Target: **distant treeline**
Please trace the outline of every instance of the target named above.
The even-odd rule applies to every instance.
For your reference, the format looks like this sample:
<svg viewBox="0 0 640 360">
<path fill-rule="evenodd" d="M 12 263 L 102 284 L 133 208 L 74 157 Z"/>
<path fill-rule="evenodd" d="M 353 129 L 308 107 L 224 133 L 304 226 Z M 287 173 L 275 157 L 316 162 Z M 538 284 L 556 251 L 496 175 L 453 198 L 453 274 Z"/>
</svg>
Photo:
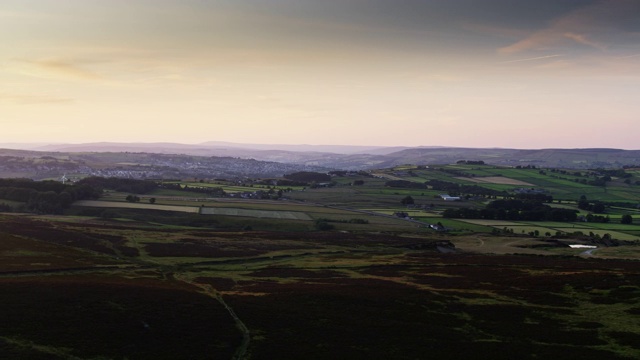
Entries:
<svg viewBox="0 0 640 360">
<path fill-rule="evenodd" d="M 464 185 L 446 181 L 433 179 L 423 183 L 419 183 L 406 180 L 392 180 L 385 182 L 385 186 L 397 188 L 418 189 L 428 189 L 429 187 L 435 190 L 454 196 L 466 195 L 479 196 L 508 196 L 507 192 L 490 189 L 477 185 Z"/>
<path fill-rule="evenodd" d="M 428 189 L 427 185 L 420 183 L 404 180 L 392 180 L 385 182 L 385 186 L 390 187 L 399 188 L 420 189 Z"/>
<path fill-rule="evenodd" d="M 76 185 L 87 185 L 101 192 L 105 189 L 128 193 L 145 194 L 157 189 L 159 186 L 157 182 L 149 180 L 143 180 L 109 177 L 111 178 L 95 177 L 87 177 L 77 182 Z"/>
<path fill-rule="evenodd" d="M 540 221 L 550 221 L 569 222 L 577 220 L 577 211 L 569 209 L 553 208 L 539 201 L 512 199 L 506 200 L 496 200 L 491 202 L 483 209 L 471 209 L 467 208 L 453 209 L 448 209 L 443 212 L 443 217 L 450 218 L 477 219 L 500 220 Z"/>
<path fill-rule="evenodd" d="M 603 213 L 606 211 L 606 207 L 604 203 L 600 201 L 597 200 L 593 202 L 589 202 L 586 197 L 587 196 L 582 195 L 578 201 L 577 205 L 579 209 L 589 211 L 596 213 Z"/>
<path fill-rule="evenodd" d="M 186 185 L 183 187 L 178 183 L 164 183 L 159 185 L 160 188 L 172 190 L 177 190 L 186 191 L 205 194 L 211 196 L 220 197 L 226 195 L 226 193 L 222 187 L 208 187 L 190 186 Z"/>
<path fill-rule="evenodd" d="M 307 183 L 316 182 L 331 182 L 331 175 L 315 172 L 308 172 L 304 171 L 302 172 L 298 172 L 284 175 L 283 177 L 286 179 L 298 182 L 303 182 Z"/>
<path fill-rule="evenodd" d="M 105 189 L 138 194 L 145 194 L 157 188 L 158 184 L 152 181 L 129 179 L 89 177 L 72 184 L 66 184 L 56 181 L 36 181 L 29 179 L 0 179 L 0 199 L 22 203 L 25 205 L 14 206 L 4 203 L 0 203 L 0 211 L 25 211 L 44 214 L 60 214 L 71 205 L 75 200 L 98 199 Z"/>
<path fill-rule="evenodd" d="M 73 185 L 63 184 L 56 181 L 34 181 L 30 179 L 0 179 L 0 198 L 11 201 L 25 203 L 24 207 L 17 209 L 7 204 L 3 203 L 1 209 L 4 211 L 12 211 L 16 210 L 50 214 L 58 214 L 71 205 L 75 200 L 92 199 L 97 199 L 100 195 L 101 191 L 85 184 Z"/>
<path fill-rule="evenodd" d="M 296 181 L 288 179 L 262 179 L 254 181 L 256 182 L 254 183 L 260 185 L 275 186 L 307 186 L 310 184 L 309 183 L 302 181 Z"/>
</svg>

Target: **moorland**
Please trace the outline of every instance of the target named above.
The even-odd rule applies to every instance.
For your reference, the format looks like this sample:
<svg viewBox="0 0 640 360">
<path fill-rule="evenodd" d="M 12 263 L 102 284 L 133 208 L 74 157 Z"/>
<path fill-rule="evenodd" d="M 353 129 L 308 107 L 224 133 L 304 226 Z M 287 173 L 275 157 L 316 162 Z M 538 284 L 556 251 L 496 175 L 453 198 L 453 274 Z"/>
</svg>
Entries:
<svg viewBox="0 0 640 360">
<path fill-rule="evenodd" d="M 353 358 L 408 359 L 441 358 L 531 359 L 543 357 L 594 359 L 631 359 L 640 356 L 640 170 L 633 166 L 583 169 L 541 167 L 533 165 L 498 166 L 474 159 L 444 164 L 404 165 L 366 170 L 294 171 L 278 176 L 197 177 L 138 179 L 87 176 L 69 170 L 62 182 L 56 177 L 49 180 L 7 179 L 0 181 L 0 283 L 1 291 L 0 353 L 3 358 L 56 359 L 192 359 Z"/>
</svg>

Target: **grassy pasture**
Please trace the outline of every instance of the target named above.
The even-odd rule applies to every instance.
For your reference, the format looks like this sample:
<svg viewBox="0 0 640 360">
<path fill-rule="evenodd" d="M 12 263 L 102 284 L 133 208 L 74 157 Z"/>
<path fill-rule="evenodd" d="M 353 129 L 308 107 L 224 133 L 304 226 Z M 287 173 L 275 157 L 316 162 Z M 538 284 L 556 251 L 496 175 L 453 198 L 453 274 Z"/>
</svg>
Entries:
<svg viewBox="0 0 640 360">
<path fill-rule="evenodd" d="M 515 237 L 505 237 L 481 235 L 473 235 L 471 236 L 458 236 L 452 239 L 457 248 L 463 251 L 475 253 L 492 254 L 517 254 L 540 255 L 550 255 L 549 250 L 545 248 L 540 248 L 524 247 L 541 243 L 540 239 Z M 580 254 L 578 251 L 573 251 L 574 255 Z"/>
<path fill-rule="evenodd" d="M 593 228 L 602 229 L 606 229 L 626 232 L 627 231 L 640 231 L 640 225 L 634 224 L 623 224 L 612 222 L 608 223 L 581 223 L 580 226 L 584 226 Z"/>
<path fill-rule="evenodd" d="M 285 195 L 302 203 L 276 201 L 272 202 L 255 201 L 240 199 L 208 199 L 204 201 L 190 201 L 188 197 L 173 199 L 158 196 L 156 205 L 200 207 L 204 206 L 219 209 L 239 209 L 254 210 L 244 214 L 254 216 L 264 216 L 270 211 L 276 211 L 270 217 L 283 216 L 279 211 L 306 213 L 310 219 L 326 218 L 338 221 L 348 221 L 354 218 L 363 218 L 370 222 L 369 226 L 354 224 L 335 223 L 338 229 L 358 231 L 411 228 L 400 220 L 389 219 L 348 211 L 347 208 L 360 209 L 377 209 L 378 212 L 389 215 L 396 211 L 408 211 L 398 203 L 404 196 L 411 195 L 418 204 L 432 204 L 440 211 L 452 206 L 481 206 L 473 200 L 454 204 L 441 201 L 438 197 L 440 191 L 424 189 L 400 189 L 383 187 L 387 179 L 364 178 L 364 186 L 348 186 L 353 177 L 334 178 L 341 185 L 331 188 L 307 189 L 303 191 L 296 190 Z M 475 174 L 478 178 L 454 179 L 452 174 L 440 170 L 411 168 L 395 170 L 411 170 L 415 176 L 396 176 L 389 170 L 379 171 L 377 175 L 382 175 L 420 182 L 433 178 L 456 182 L 473 183 L 483 179 L 508 184 L 490 183 L 478 183 L 479 185 L 498 190 L 510 191 L 517 187 L 526 187 L 523 182 L 548 189 L 556 199 L 575 200 L 582 194 L 586 194 L 589 200 L 595 200 L 615 192 L 615 196 L 625 197 L 634 186 L 610 186 L 606 188 L 589 186 L 572 181 L 576 177 L 570 174 L 547 173 L 542 175 L 538 169 L 519 169 L 464 165 L 444 166 L 444 169 L 454 169 Z M 473 231 L 481 231 L 490 232 L 492 228 L 501 229 L 509 224 L 462 221 L 451 227 Z M 568 224 L 524 223 L 510 226 L 519 226 L 516 231 L 530 231 L 537 230 L 544 234 L 547 230 L 553 233 L 559 228 L 566 229 Z M 184 182 L 190 186 L 231 186 L 231 190 L 255 190 L 261 187 L 234 187 L 230 185 L 193 182 Z M 430 213 L 408 209 L 409 216 L 423 219 L 433 217 Z M 617 222 L 626 209 L 612 209 L 608 212 L 612 222 Z M 219 216 L 239 216 L 239 210 L 211 210 Z M 612 231 L 626 232 L 635 230 L 608 228 Z M 559 207 L 574 207 L 568 204 L 552 204 Z M 183 195 L 176 192 L 170 195 L 178 196 Z M 626 236 L 636 236 L 632 232 Z"/>
<path fill-rule="evenodd" d="M 312 219 L 306 214 L 301 212 L 287 211 L 258 210 L 231 208 L 224 208 L 204 207 L 200 209 L 200 214 L 213 215 L 236 216 L 246 217 L 269 218 L 281 219 L 302 220 L 310 221 Z"/>
<path fill-rule="evenodd" d="M 373 192 L 366 192 L 359 189 L 357 190 L 350 188 L 332 188 L 316 189 L 312 191 L 296 192 L 288 195 L 291 199 L 328 205 L 337 205 L 358 208 L 373 206 L 396 206 L 400 204 L 400 200 L 406 195 L 410 195 L 415 198 L 420 195 L 423 191 L 406 191 L 402 189 L 397 189 L 382 188 Z M 425 201 L 427 204 L 431 199 Z M 419 199 L 415 200 L 420 203 Z"/>
<path fill-rule="evenodd" d="M 414 217 L 418 220 L 423 221 L 429 224 L 437 224 L 439 221 L 444 227 L 456 232 L 482 232 L 486 233 L 491 231 L 491 227 L 486 226 L 477 224 L 470 223 L 456 219 L 450 219 L 438 217 Z"/>
<path fill-rule="evenodd" d="M 264 185 L 256 184 L 251 186 L 231 185 L 226 183 L 194 182 L 184 181 L 179 182 L 167 182 L 170 183 L 180 184 L 183 188 L 186 186 L 193 188 L 222 188 L 225 192 L 229 193 L 248 192 L 254 192 L 260 190 L 268 190 L 272 188 L 276 190 L 285 190 L 289 189 L 296 190 L 301 190 L 306 187 L 300 186 L 280 186 Z"/>
<path fill-rule="evenodd" d="M 545 174 L 541 174 L 539 169 L 523 169 L 488 167 L 481 167 L 468 165 L 444 166 L 445 169 L 461 170 L 466 173 L 474 175 L 478 178 L 471 178 L 453 177 L 449 174 L 438 171 L 425 171 L 419 173 L 426 179 L 433 178 L 448 181 L 459 182 L 463 181 L 476 183 L 485 187 L 500 191 L 504 190 L 509 191 L 516 187 L 520 187 L 524 185 L 504 185 L 496 184 L 494 180 L 488 183 L 487 179 L 498 179 L 503 178 L 502 182 L 508 183 L 510 179 L 530 184 L 534 187 L 540 187 L 549 191 L 555 199 L 570 200 L 578 199 L 581 195 L 585 195 L 591 200 L 616 201 L 640 201 L 640 186 L 630 185 L 619 182 L 610 182 L 606 188 L 579 183 L 574 181 L 584 179 L 569 173 L 565 174 L 554 173 L 545 169 Z"/>
<path fill-rule="evenodd" d="M 608 213 L 621 215 L 625 214 L 629 214 L 633 216 L 635 215 L 639 215 L 640 217 L 640 209 L 638 208 L 624 208 L 612 206 L 613 207 L 611 207 L 607 209 Z"/>
<path fill-rule="evenodd" d="M 172 197 L 195 198 L 202 198 L 204 194 L 179 190 L 163 189 L 157 189 L 147 194 L 150 197 L 154 197 L 158 196 L 163 197 Z"/>
<path fill-rule="evenodd" d="M 512 222 L 499 220 L 456 219 L 455 221 L 495 228 L 501 230 L 504 228 L 511 229 L 517 234 L 528 233 L 532 231 L 538 230 L 541 236 L 548 232 L 554 234 L 558 231 L 569 233 L 580 231 L 586 234 L 592 232 L 601 236 L 608 232 L 614 238 L 620 240 L 640 240 L 638 236 L 640 229 L 639 225 L 631 225 L 611 223 L 585 223 L 581 222 L 577 223 L 547 222 L 536 222 L 516 221 Z"/>
<path fill-rule="evenodd" d="M 557 230 L 562 231 L 569 233 L 579 231 L 584 234 L 588 234 L 592 232 L 601 236 L 601 237 L 608 233 L 613 238 L 619 240 L 640 240 L 637 236 L 617 231 L 602 229 L 591 227 L 580 227 L 562 228 L 558 227 Z"/>
<path fill-rule="evenodd" d="M 87 207 L 119 209 L 117 213 L 109 214 L 110 217 L 128 218 L 156 222 L 167 222 L 179 225 L 186 225 L 228 228 L 244 228 L 249 227 L 254 229 L 296 231 L 307 231 L 313 229 L 313 225 L 308 221 L 316 219 L 326 219 L 337 221 L 333 224 L 338 230 L 355 231 L 390 231 L 411 232 L 422 231 L 415 225 L 400 219 L 376 216 L 355 210 L 282 201 L 231 199 L 223 199 L 212 201 L 198 201 L 163 199 L 159 199 L 156 204 L 140 203 L 95 201 L 81 202 L 76 203 L 76 208 L 81 209 Z M 192 214 L 190 218 L 170 216 L 175 211 Z M 352 224 L 348 222 L 353 219 L 367 220 L 369 224 Z M 88 213 L 82 210 L 79 214 L 101 216 L 99 213 Z M 128 214 L 125 210 L 130 210 L 144 212 Z M 157 211 L 166 212 L 167 215 L 160 215 Z M 145 210 L 154 212 L 145 215 Z"/>
<path fill-rule="evenodd" d="M 74 206 L 107 208 L 117 208 L 142 209 L 182 212 L 189 213 L 198 213 L 200 208 L 187 206 L 178 206 L 144 203 L 138 203 L 120 202 L 96 200 L 82 200 L 74 202 Z"/>
<path fill-rule="evenodd" d="M 640 246 L 633 247 L 626 246 L 622 247 L 617 247 L 599 248 L 597 251 L 597 257 L 601 258 L 610 259 L 619 258 L 636 259 L 640 259 Z"/>
<path fill-rule="evenodd" d="M 521 223 L 504 220 L 497 220 L 477 219 L 457 219 L 460 221 L 472 224 L 488 226 L 494 227 L 505 226 L 514 226 L 521 225 L 519 224 Z"/>
<path fill-rule="evenodd" d="M 392 209 L 394 208 L 375 208 L 361 209 L 359 210 L 369 211 L 386 215 L 392 215 L 397 212 L 404 212 L 408 214 L 408 216 L 412 217 L 417 216 L 424 216 L 426 213 L 422 210 L 418 210 L 402 208 L 399 207 L 399 208 Z"/>
<path fill-rule="evenodd" d="M 456 177 L 456 179 L 462 179 L 473 182 L 483 184 L 483 183 L 494 184 L 508 185 L 517 186 L 523 186 L 527 187 L 536 185 L 530 183 L 519 180 L 509 178 L 505 177 L 495 176 L 489 177 L 484 177 L 464 178 Z"/>
</svg>

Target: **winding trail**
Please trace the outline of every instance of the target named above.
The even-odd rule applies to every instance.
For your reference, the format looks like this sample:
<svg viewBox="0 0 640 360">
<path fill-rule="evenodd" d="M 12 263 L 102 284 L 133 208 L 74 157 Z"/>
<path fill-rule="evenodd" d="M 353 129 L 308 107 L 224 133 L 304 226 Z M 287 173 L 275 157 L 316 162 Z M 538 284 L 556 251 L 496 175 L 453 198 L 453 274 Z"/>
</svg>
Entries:
<svg viewBox="0 0 640 360">
<path fill-rule="evenodd" d="M 198 283 L 183 276 L 177 274 L 173 274 L 175 279 L 191 285 L 200 288 L 204 294 L 218 301 L 227 311 L 234 320 L 237 328 L 242 332 L 243 338 L 241 343 L 236 350 L 232 359 L 235 360 L 239 360 L 246 359 L 247 352 L 250 342 L 250 332 L 248 328 L 237 315 L 231 306 L 227 304 L 219 293 L 211 285 Z"/>
</svg>

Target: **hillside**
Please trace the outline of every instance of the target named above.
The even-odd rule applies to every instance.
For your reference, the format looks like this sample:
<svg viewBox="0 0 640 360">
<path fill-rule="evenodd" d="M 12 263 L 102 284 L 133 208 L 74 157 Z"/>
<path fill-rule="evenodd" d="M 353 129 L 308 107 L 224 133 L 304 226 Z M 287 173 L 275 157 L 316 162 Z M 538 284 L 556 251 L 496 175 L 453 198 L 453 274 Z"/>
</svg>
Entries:
<svg viewBox="0 0 640 360">
<path fill-rule="evenodd" d="M 61 176 L 68 172 L 102 176 L 165 177 L 198 177 L 277 176 L 296 171 L 341 169 L 346 170 L 369 170 L 392 167 L 407 164 L 427 165 L 455 163 L 460 160 L 476 160 L 499 166 L 534 166 L 544 168 L 584 169 L 613 168 L 640 164 L 640 150 L 602 149 L 545 149 L 535 150 L 483 148 L 422 147 L 418 148 L 386 147 L 375 148 L 292 145 L 277 149 L 277 145 L 234 144 L 218 143 L 207 143 L 194 145 L 171 143 L 91 143 L 87 144 L 69 144 L 47 145 L 34 150 L 0 149 L 0 176 L 42 178 Z M 327 152 L 323 150 L 332 150 L 344 152 Z M 294 151 L 290 149 L 298 149 L 306 151 Z M 248 146 L 254 146 L 259 149 L 253 149 Z"/>
<path fill-rule="evenodd" d="M 94 176 L 136 178 L 144 178 L 227 177 L 231 178 L 244 177 L 281 176 L 287 173 L 310 170 L 322 170 L 321 167 L 296 164 L 229 157 L 202 156 L 133 152 L 42 152 L 18 150 L 0 150 L 0 177 L 23 177 L 36 179 L 59 178 L 65 174 L 76 176 Z"/>
</svg>

